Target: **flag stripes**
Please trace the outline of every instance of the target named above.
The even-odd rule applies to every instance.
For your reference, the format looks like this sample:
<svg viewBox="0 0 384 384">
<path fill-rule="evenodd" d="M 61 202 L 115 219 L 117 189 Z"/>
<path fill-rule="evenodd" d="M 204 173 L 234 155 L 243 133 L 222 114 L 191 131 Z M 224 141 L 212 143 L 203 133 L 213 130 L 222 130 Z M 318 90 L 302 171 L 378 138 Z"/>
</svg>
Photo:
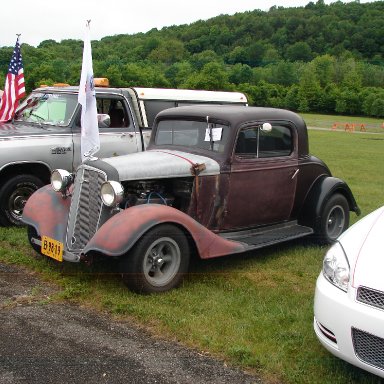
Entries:
<svg viewBox="0 0 384 384">
<path fill-rule="evenodd" d="M 4 122 L 8 121 L 12 119 L 18 106 L 20 100 L 25 94 L 25 85 L 24 74 L 21 51 L 20 48 L 19 39 L 18 37 L 15 46 L 8 70 L 5 83 L 4 91 L 1 97 L 0 108 L 0 122 Z"/>
</svg>

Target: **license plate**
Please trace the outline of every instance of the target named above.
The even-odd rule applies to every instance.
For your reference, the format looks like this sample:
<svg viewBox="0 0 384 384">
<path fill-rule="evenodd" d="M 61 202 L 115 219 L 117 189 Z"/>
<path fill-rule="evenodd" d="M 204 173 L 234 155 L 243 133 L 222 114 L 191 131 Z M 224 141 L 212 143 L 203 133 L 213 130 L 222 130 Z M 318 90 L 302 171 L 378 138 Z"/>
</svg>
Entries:
<svg viewBox="0 0 384 384">
<path fill-rule="evenodd" d="M 41 249 L 41 253 L 60 262 L 64 261 L 63 260 L 63 243 L 46 236 L 42 236 Z"/>
</svg>

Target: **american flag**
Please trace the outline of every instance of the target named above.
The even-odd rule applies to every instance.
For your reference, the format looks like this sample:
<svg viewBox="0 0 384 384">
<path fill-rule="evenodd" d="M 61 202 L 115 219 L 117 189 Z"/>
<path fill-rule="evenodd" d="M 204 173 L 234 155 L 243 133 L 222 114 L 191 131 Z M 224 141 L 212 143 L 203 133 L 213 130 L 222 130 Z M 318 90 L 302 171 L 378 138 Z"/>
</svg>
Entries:
<svg viewBox="0 0 384 384">
<path fill-rule="evenodd" d="M 21 51 L 20 48 L 19 39 L 18 37 L 16 43 L 11 60 L 9 65 L 5 83 L 4 92 L 1 97 L 0 110 L 0 123 L 11 120 L 14 115 L 20 99 L 25 95 L 25 90 L 24 75 Z"/>
</svg>

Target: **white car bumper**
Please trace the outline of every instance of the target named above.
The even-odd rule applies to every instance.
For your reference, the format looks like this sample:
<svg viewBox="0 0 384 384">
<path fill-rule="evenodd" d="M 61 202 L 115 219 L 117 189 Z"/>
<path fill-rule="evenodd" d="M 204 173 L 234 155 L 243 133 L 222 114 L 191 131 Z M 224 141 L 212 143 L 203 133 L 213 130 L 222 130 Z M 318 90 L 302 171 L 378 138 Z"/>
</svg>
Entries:
<svg viewBox="0 0 384 384">
<path fill-rule="evenodd" d="M 317 280 L 314 307 L 314 329 L 317 336 L 322 345 L 334 355 L 352 364 L 384 378 L 384 310 L 376 308 L 360 302 L 356 300 L 356 289 L 350 287 L 347 293 L 337 288 L 327 281 L 321 272 Z"/>
</svg>

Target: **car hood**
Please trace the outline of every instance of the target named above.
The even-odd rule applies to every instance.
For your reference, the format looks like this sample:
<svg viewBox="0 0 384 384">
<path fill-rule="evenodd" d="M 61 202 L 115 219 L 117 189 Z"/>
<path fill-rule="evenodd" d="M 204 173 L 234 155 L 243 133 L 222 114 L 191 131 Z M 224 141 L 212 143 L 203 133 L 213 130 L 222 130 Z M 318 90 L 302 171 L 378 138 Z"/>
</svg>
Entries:
<svg viewBox="0 0 384 384">
<path fill-rule="evenodd" d="M 17 124 L 9 123 L 0 124 L 0 140 L 15 137 L 19 137 L 35 135 L 43 135 L 50 131 L 55 131 L 57 128 L 53 126 L 45 125 L 31 124 L 15 123 Z M 63 128 L 61 126 L 61 131 Z"/>
<path fill-rule="evenodd" d="M 383 277 L 384 271 L 384 243 L 383 239 L 384 227 L 384 207 L 381 207 L 355 224 L 339 239 L 344 249 L 350 263 L 351 283 L 353 287 L 365 286 L 377 290 L 384 291 L 384 281 Z"/>
<path fill-rule="evenodd" d="M 115 168 L 118 172 L 120 181 L 131 180 L 138 180 L 177 177 L 183 177 L 190 176 L 197 174 L 206 176 L 211 175 L 216 175 L 220 173 L 220 166 L 214 159 L 203 156 L 179 151 L 163 150 L 150 150 L 143 152 L 103 159 L 103 161 Z"/>
</svg>

